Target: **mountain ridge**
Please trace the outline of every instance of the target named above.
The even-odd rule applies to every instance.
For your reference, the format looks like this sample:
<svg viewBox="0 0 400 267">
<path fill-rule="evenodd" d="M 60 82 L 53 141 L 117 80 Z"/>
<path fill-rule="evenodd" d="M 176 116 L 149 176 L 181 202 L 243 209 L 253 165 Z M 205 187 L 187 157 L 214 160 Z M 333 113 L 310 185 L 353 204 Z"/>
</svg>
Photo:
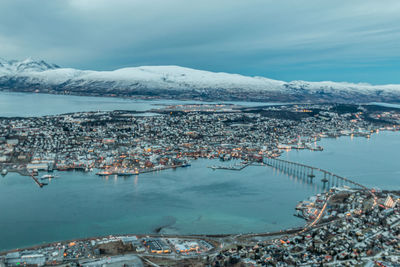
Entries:
<svg viewBox="0 0 400 267">
<path fill-rule="evenodd" d="M 62 93 L 92 95 L 112 95 L 145 98 L 162 98 L 206 100 L 282 101 L 336 102 L 400 102 L 400 85 L 395 84 L 381 85 L 373 85 L 365 83 L 331 82 L 332 81 L 310 82 L 300 80 L 287 82 L 257 76 L 253 77 L 222 72 L 212 72 L 171 65 L 172 66 L 147 66 L 123 68 L 111 71 L 102 71 L 82 70 L 70 68 L 62 68 L 57 65 L 48 63 L 42 60 L 38 61 L 28 59 L 21 61 L 8 61 L 0 58 L 0 90 L 52 93 L 58 94 Z"/>
</svg>

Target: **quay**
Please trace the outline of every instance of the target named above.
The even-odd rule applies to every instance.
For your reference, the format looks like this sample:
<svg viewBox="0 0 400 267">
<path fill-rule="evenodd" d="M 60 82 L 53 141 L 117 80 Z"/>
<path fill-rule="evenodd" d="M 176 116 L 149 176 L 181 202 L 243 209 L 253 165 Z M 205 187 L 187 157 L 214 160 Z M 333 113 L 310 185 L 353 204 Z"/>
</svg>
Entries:
<svg viewBox="0 0 400 267">
<path fill-rule="evenodd" d="M 218 166 L 209 166 L 208 168 L 215 170 L 219 169 L 220 170 L 229 170 L 240 171 L 251 165 L 252 165 L 253 162 L 249 162 L 249 163 L 230 166 L 222 166 L 224 165 Z"/>
<path fill-rule="evenodd" d="M 141 174 L 146 173 L 161 171 L 171 169 L 182 168 L 187 167 L 192 165 L 189 163 L 185 163 L 185 164 L 169 166 L 164 166 L 160 168 L 153 167 L 153 168 L 144 169 L 140 169 L 136 171 L 128 171 L 124 172 L 118 171 L 108 171 L 100 172 L 96 173 L 97 175 L 102 176 L 116 175 L 121 176 L 128 176 L 137 175 Z"/>
</svg>

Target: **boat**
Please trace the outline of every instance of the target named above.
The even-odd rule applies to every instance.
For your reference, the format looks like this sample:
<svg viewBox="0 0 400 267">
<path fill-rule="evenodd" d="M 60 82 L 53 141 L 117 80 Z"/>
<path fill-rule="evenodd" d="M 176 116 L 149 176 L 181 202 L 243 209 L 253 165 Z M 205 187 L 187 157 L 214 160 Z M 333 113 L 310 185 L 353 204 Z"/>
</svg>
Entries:
<svg viewBox="0 0 400 267">
<path fill-rule="evenodd" d="M 323 151 L 323 147 L 322 146 L 318 146 L 313 150 L 318 151 Z"/>
<path fill-rule="evenodd" d="M 2 177 L 3 176 L 7 175 L 8 171 L 7 169 L 3 169 L 1 172 Z"/>
<path fill-rule="evenodd" d="M 113 173 L 109 171 L 103 171 L 96 173 L 96 174 L 100 176 L 106 176 L 114 174 Z"/>
<path fill-rule="evenodd" d="M 127 172 L 118 172 L 117 175 L 120 176 L 129 176 L 133 175 L 133 173 Z"/>
<path fill-rule="evenodd" d="M 54 175 L 46 174 L 42 176 L 41 179 L 51 179 L 57 177 Z"/>
</svg>

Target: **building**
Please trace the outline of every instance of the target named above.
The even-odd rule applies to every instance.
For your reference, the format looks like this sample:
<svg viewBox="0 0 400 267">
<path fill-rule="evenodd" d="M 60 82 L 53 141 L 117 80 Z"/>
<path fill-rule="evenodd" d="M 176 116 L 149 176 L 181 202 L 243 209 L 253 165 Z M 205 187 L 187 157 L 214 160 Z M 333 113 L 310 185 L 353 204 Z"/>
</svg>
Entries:
<svg viewBox="0 0 400 267">
<path fill-rule="evenodd" d="M 39 163 L 35 164 L 31 163 L 32 164 L 28 164 L 26 168 L 28 169 L 26 170 L 33 170 L 44 171 L 48 171 L 49 167 L 50 166 L 46 163 Z"/>
</svg>

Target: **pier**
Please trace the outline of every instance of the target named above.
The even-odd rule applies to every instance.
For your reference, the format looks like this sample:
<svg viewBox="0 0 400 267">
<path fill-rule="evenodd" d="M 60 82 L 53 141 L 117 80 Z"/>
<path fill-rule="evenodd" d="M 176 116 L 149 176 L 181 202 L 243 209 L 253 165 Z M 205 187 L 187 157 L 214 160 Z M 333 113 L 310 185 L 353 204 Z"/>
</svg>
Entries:
<svg viewBox="0 0 400 267">
<path fill-rule="evenodd" d="M 47 185 L 47 183 L 43 183 L 38 180 L 33 174 L 30 174 L 31 177 L 40 188 L 44 187 L 43 186 Z"/>
<path fill-rule="evenodd" d="M 96 173 L 97 175 L 102 176 L 108 176 L 112 175 L 123 176 L 129 176 L 142 174 L 147 173 L 156 172 L 171 169 L 182 168 L 191 166 L 191 164 L 189 163 L 186 163 L 178 165 L 164 166 L 159 168 L 155 167 L 150 168 L 146 168 L 135 170 L 122 171 L 117 169 L 115 170 L 108 169 L 105 171 Z"/>
<path fill-rule="evenodd" d="M 222 166 L 224 165 L 218 166 L 213 166 L 207 167 L 215 170 L 229 170 L 240 171 L 249 166 L 253 163 L 251 162 L 244 164 L 239 164 L 228 166 Z"/>
</svg>

